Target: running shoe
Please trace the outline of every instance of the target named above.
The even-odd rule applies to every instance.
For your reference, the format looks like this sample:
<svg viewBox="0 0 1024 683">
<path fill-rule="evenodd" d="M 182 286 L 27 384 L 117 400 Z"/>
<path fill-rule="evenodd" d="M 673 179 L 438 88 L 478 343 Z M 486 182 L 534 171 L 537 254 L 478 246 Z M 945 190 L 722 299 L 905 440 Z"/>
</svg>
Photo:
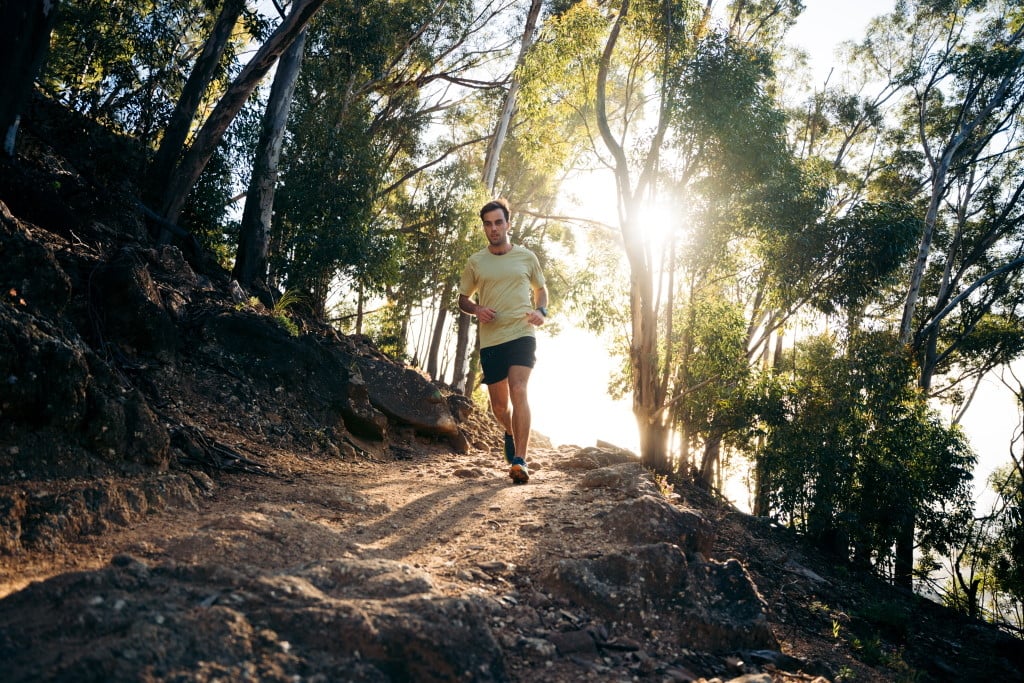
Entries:
<svg viewBox="0 0 1024 683">
<path fill-rule="evenodd" d="M 506 433 L 504 435 L 504 455 L 507 463 L 511 465 L 515 457 L 515 448 L 513 435 Z"/>
<path fill-rule="evenodd" d="M 529 478 L 529 472 L 525 460 L 520 457 L 513 458 L 511 467 L 509 471 L 509 475 L 515 484 L 524 484 L 528 482 Z"/>
</svg>

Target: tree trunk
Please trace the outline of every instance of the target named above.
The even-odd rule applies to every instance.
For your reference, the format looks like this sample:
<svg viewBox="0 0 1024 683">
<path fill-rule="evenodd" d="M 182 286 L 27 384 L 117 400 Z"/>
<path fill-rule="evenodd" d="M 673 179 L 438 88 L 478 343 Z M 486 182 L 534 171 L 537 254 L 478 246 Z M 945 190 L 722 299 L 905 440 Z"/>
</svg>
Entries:
<svg viewBox="0 0 1024 683">
<path fill-rule="evenodd" d="M 487 150 L 485 160 L 484 182 L 489 192 L 493 193 L 501 150 L 503 146 L 516 104 L 518 90 L 520 86 L 518 76 L 514 71 L 509 87 L 498 124 Z M 529 49 L 533 43 L 537 20 L 542 6 L 542 0 L 532 0 L 521 41 L 520 52 L 517 61 L 517 67 L 522 64 Z"/>
<path fill-rule="evenodd" d="M 161 214 L 167 222 L 176 223 L 182 212 L 187 198 L 228 127 L 258 84 L 281 55 L 296 39 L 326 0 L 295 0 L 293 9 L 237 76 L 196 135 L 193 143 L 171 175 L 161 207 Z M 161 235 L 161 241 L 166 242 L 172 236 L 165 229 Z"/>
<path fill-rule="evenodd" d="M 265 278 L 267 271 L 268 249 L 273 203 L 278 173 L 278 165 L 289 112 L 302 60 L 307 31 L 303 30 L 282 57 L 277 69 L 265 113 L 240 228 L 239 240 L 233 274 L 240 284 L 248 288 L 254 280 Z"/>
<path fill-rule="evenodd" d="M 207 90 L 245 4 L 245 0 L 225 0 L 213 29 L 187 80 L 165 129 L 161 143 L 150 167 L 148 183 L 154 197 L 160 197 L 174 167 L 181 156 L 188 134 L 204 94 Z"/>
<path fill-rule="evenodd" d="M 894 568 L 894 584 L 908 590 L 913 590 L 913 562 L 914 540 L 914 516 L 911 511 L 908 515 L 909 519 L 904 520 L 900 527 L 896 541 Z"/>
<path fill-rule="evenodd" d="M 439 301 L 438 311 L 429 346 L 426 371 L 431 378 L 436 381 L 441 379 L 438 372 L 438 360 L 446 323 L 448 310 L 446 303 L 451 298 L 454 287 L 452 283 L 446 283 Z"/>
<path fill-rule="evenodd" d="M 604 48 L 599 65 L 596 88 L 596 106 L 597 124 L 602 140 L 613 158 L 620 226 L 630 270 L 630 299 L 631 321 L 630 361 L 632 377 L 633 411 L 639 427 L 642 464 L 661 474 L 670 474 L 666 438 L 667 434 L 662 397 L 659 387 L 658 324 L 653 294 L 653 275 L 644 247 L 639 221 L 639 199 L 650 181 L 650 172 L 654 168 L 667 123 L 663 118 L 659 123 L 658 131 L 652 138 L 645 165 L 635 189 L 630 176 L 630 159 L 609 126 L 606 91 L 611 60 L 619 36 L 629 11 L 629 0 L 624 0 Z"/>
<path fill-rule="evenodd" d="M 455 354 L 453 364 L 453 374 L 451 384 L 459 392 L 466 394 L 466 363 L 471 329 L 471 316 L 460 311 L 457 320 L 457 338 Z"/>
<path fill-rule="evenodd" d="M 465 395 L 471 397 L 476 388 L 477 381 L 477 376 L 479 372 L 479 358 L 480 344 L 479 333 L 471 335 L 474 337 L 474 350 L 471 356 L 467 375 Z"/>
<path fill-rule="evenodd" d="M 58 0 L 0 0 L 0 130 L 3 136 L 3 156 L 13 157 L 20 116 L 31 95 L 35 78 L 45 60 L 49 45 L 50 35 L 56 18 Z"/>
<path fill-rule="evenodd" d="M 698 484 L 709 490 L 716 487 L 713 478 L 717 465 L 720 459 L 721 450 L 721 446 L 723 435 L 716 431 L 710 433 L 706 442 L 701 464 Z"/>
</svg>

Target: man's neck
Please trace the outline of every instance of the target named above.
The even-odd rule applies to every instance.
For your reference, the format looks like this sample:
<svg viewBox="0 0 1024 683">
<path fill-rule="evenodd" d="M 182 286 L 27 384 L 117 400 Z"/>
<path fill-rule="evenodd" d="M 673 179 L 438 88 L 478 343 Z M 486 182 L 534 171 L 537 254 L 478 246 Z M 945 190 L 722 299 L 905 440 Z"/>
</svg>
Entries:
<svg viewBox="0 0 1024 683">
<path fill-rule="evenodd" d="M 499 245 L 488 245 L 488 251 L 494 255 L 502 255 L 506 254 L 513 249 L 513 245 L 509 242 L 506 242 Z"/>
</svg>

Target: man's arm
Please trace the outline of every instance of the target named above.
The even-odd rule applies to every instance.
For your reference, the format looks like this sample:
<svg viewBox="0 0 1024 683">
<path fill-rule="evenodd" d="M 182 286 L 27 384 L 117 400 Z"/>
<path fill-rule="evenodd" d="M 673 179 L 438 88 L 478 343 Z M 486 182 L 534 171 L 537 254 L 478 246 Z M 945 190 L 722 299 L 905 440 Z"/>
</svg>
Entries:
<svg viewBox="0 0 1024 683">
<path fill-rule="evenodd" d="M 460 293 L 458 303 L 459 309 L 468 314 L 476 316 L 479 322 L 486 323 L 493 321 L 496 316 L 494 309 L 482 306 L 476 303 L 469 297 Z"/>
<path fill-rule="evenodd" d="M 542 286 L 534 290 L 534 297 L 535 309 L 527 314 L 527 322 L 533 325 L 538 326 L 543 325 L 547 316 L 546 313 L 546 308 L 548 300 L 548 295 L 546 287 Z M 544 309 L 544 312 L 538 309 Z"/>
</svg>

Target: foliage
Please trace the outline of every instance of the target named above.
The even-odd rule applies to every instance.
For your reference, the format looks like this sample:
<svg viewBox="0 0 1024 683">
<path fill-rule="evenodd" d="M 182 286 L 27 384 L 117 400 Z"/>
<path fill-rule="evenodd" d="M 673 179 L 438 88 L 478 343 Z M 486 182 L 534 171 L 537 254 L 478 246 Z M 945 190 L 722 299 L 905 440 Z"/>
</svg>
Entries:
<svg viewBox="0 0 1024 683">
<path fill-rule="evenodd" d="M 440 15 L 433 4 L 417 0 L 370 4 L 343 2 L 328 4 L 312 23 L 281 164 L 283 187 L 278 191 L 271 263 L 277 278 L 306 293 L 312 309 L 323 313 L 332 283 L 339 279 L 360 292 L 382 294 L 397 282 L 400 266 L 395 217 L 385 214 L 388 183 L 408 168 L 409 161 L 421 150 L 421 137 L 430 119 L 421 104 L 417 74 L 424 77 L 446 51 L 452 49 L 471 18 L 466 2 L 448 3 Z"/>
<path fill-rule="evenodd" d="M 917 520 L 918 542 L 925 548 L 946 549 L 970 514 L 969 484 L 975 459 L 959 429 L 944 426 L 919 393 L 912 389 L 913 367 L 886 333 L 860 333 L 841 356 L 832 338 L 820 337 L 798 346 L 799 359 L 784 401 L 783 415 L 769 424 L 762 454 L 773 515 L 861 564 L 883 570 L 889 561 L 901 526 L 908 518 Z"/>
<path fill-rule="evenodd" d="M 150 0 L 70 0 L 62 4 L 43 81 L 44 89 L 62 102 L 95 120 L 111 124 L 147 143 L 154 143 L 170 115 L 204 39 L 215 21 L 219 4 L 210 0 L 171 0 L 163 3 Z M 247 36 L 257 37 L 265 28 L 259 16 L 249 15 L 237 39 L 226 52 L 216 82 L 221 86 L 225 83 Z"/>
<path fill-rule="evenodd" d="M 1019 604 L 1024 603 L 1024 477 L 1017 462 L 998 469 L 991 475 L 990 482 L 1000 501 L 990 545 L 986 548 L 987 554 L 986 560 L 994 581 L 994 591 L 1004 593 Z"/>
</svg>

